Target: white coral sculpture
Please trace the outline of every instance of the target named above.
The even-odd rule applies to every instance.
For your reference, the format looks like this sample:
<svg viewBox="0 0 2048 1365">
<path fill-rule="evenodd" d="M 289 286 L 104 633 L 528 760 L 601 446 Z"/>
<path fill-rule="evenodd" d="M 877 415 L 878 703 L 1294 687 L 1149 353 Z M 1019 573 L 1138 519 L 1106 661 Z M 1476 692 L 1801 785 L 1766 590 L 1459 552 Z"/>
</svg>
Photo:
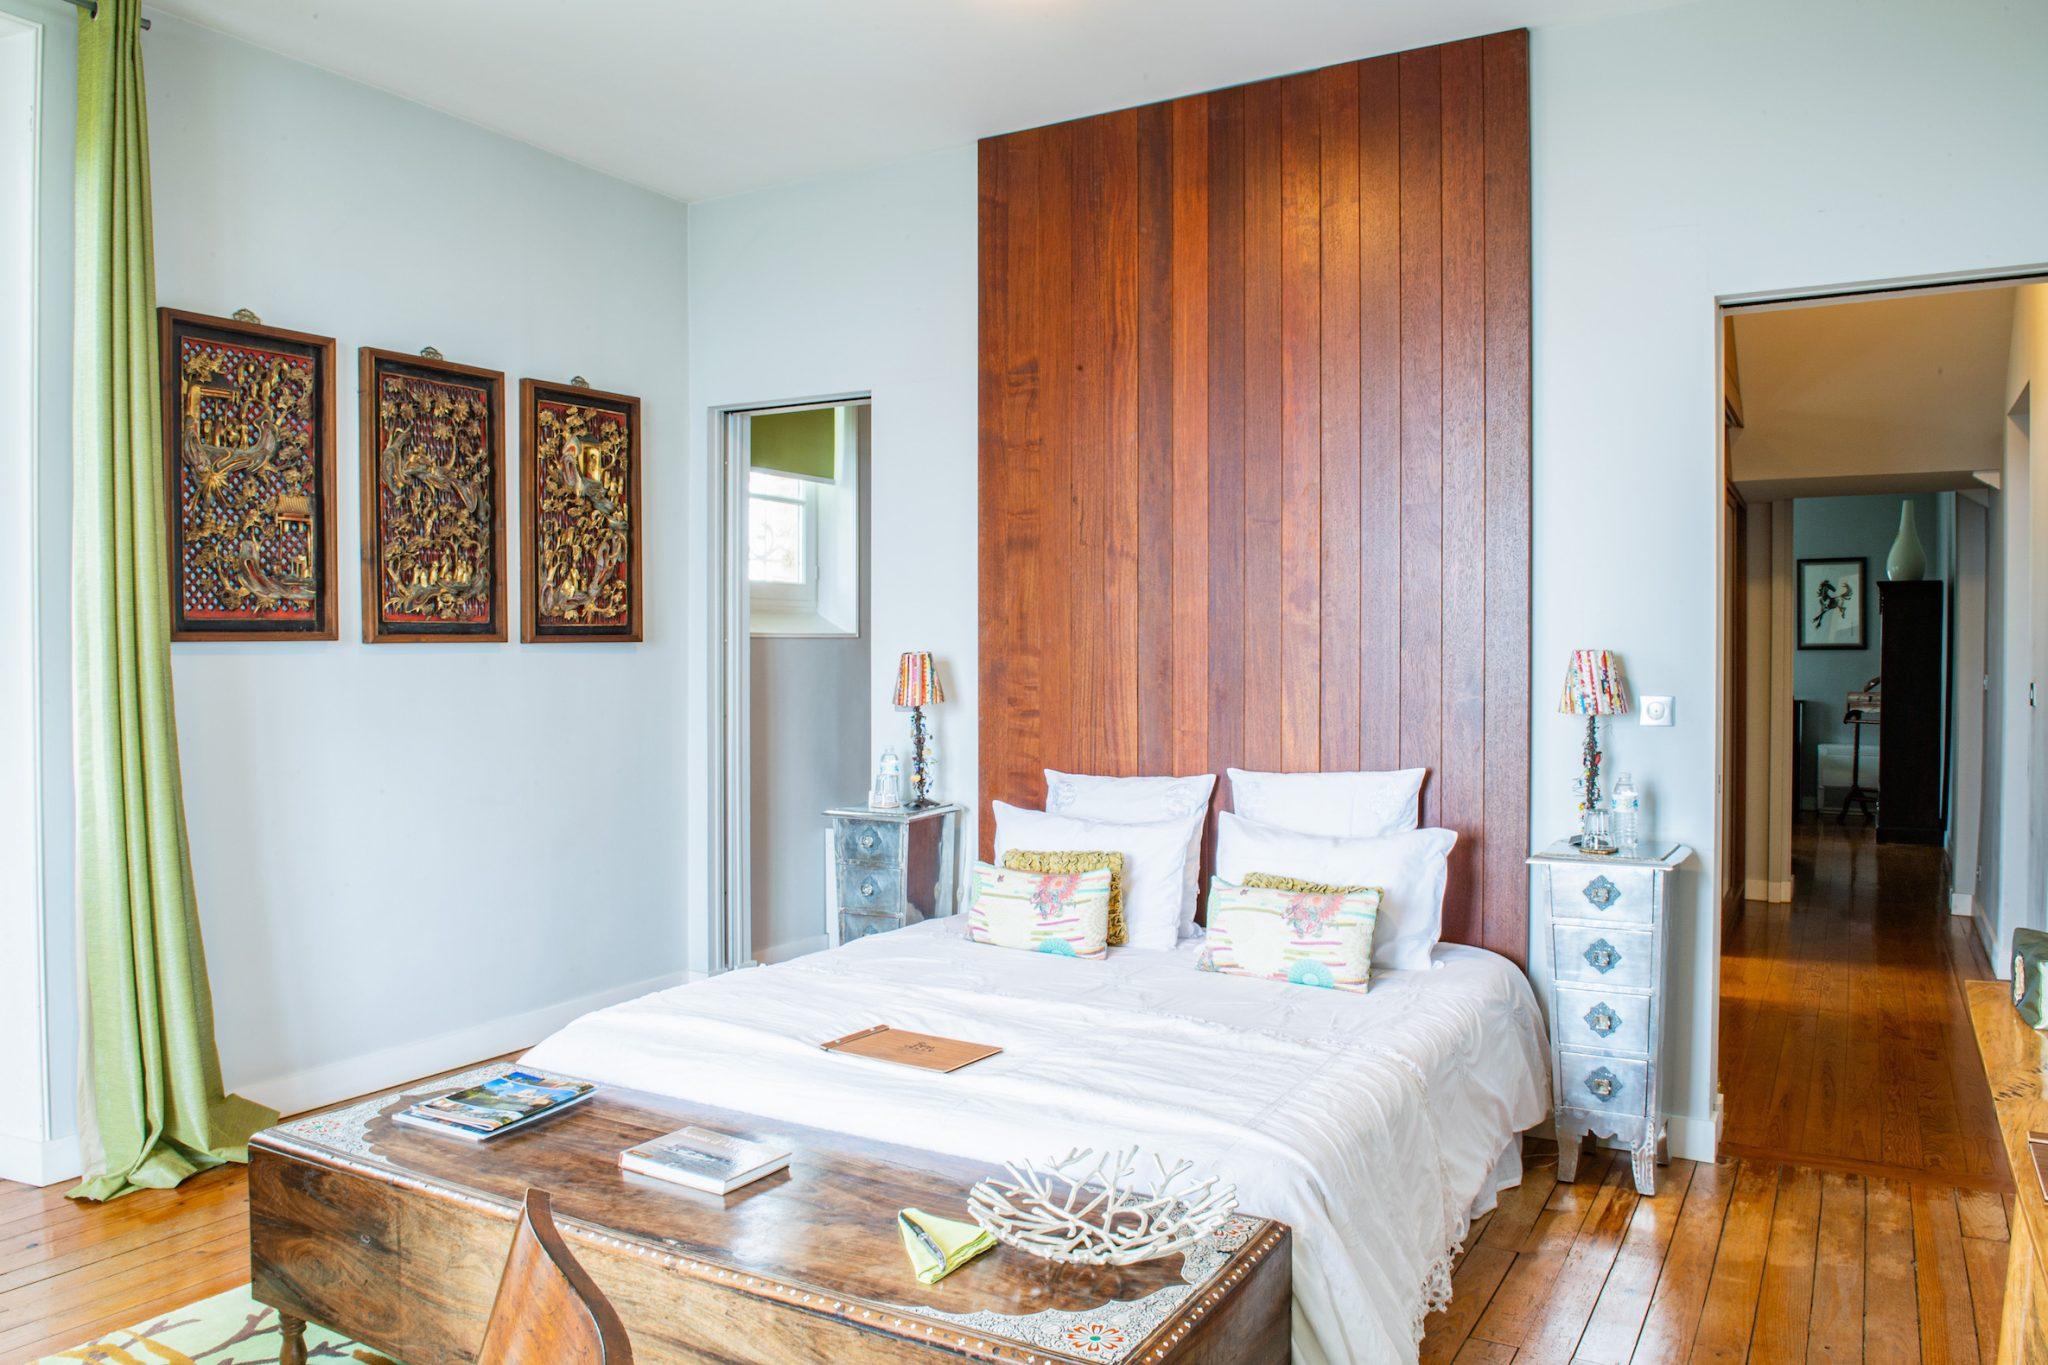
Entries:
<svg viewBox="0 0 2048 1365">
<path fill-rule="evenodd" d="M 1191 1178 L 1192 1162 L 1182 1159 L 1169 1167 L 1164 1157 L 1152 1156 L 1157 1178 L 1138 1188 L 1140 1149 L 1134 1146 L 1120 1152 L 1078 1147 L 1059 1159 L 1031 1164 L 1003 1163 L 1011 1179 L 989 1178 L 978 1183 L 969 1194 L 969 1209 L 974 1220 L 999 1240 L 1018 1249 L 1053 1261 L 1097 1265 L 1124 1265 L 1183 1252 L 1222 1226 L 1237 1208 L 1235 1185 L 1219 1185 L 1217 1177 Z"/>
</svg>

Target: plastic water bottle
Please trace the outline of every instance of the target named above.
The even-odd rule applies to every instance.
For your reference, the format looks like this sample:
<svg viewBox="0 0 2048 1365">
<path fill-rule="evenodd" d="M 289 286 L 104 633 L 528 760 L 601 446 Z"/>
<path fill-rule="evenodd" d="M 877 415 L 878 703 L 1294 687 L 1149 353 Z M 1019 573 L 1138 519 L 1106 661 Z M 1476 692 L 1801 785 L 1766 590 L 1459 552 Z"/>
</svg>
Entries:
<svg viewBox="0 0 2048 1365">
<path fill-rule="evenodd" d="M 1624 854 L 1633 855 L 1636 851 L 1639 834 L 1640 795 L 1629 773 L 1623 772 L 1618 775 L 1610 800 L 1614 826 L 1612 834 L 1615 843 Z"/>
</svg>

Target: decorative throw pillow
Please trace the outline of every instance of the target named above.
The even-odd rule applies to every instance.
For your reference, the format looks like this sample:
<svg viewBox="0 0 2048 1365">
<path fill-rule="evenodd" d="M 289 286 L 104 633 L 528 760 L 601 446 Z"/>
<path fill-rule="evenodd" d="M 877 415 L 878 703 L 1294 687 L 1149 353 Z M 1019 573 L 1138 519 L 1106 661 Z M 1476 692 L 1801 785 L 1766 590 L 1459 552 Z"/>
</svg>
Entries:
<svg viewBox="0 0 2048 1365">
<path fill-rule="evenodd" d="M 1207 936 L 1198 966 L 1205 970 L 1363 993 L 1368 988 L 1372 959 L 1372 942 L 1381 895 L 1369 888 L 1345 893 L 1295 891 L 1237 885 L 1213 877 L 1208 902 Z"/>
<path fill-rule="evenodd" d="M 1111 875 L 1108 914 L 1108 945 L 1125 946 L 1126 928 L 1123 916 L 1124 859 L 1122 853 L 1111 851 L 1036 851 L 1011 849 L 1003 854 L 1002 863 L 1003 869 L 1037 873 L 1078 873 L 1107 868 Z"/>
<path fill-rule="evenodd" d="M 1242 886 L 1255 871 L 1279 868 L 1287 876 L 1327 886 L 1365 886 L 1381 893 L 1372 963 L 1380 970 L 1427 970 L 1441 933 L 1448 856 L 1458 837 L 1452 830 L 1420 829 L 1361 839 L 1316 836 L 1273 827 L 1227 812 L 1219 816 L 1215 873 L 1223 880 Z"/>
<path fill-rule="evenodd" d="M 1314 882 L 1280 875 L 1254 872 L 1246 875 L 1240 885 L 1250 889 L 1266 889 L 1313 895 L 1349 895 L 1372 889 L 1360 886 L 1341 886 Z"/>
<path fill-rule="evenodd" d="M 1419 794 L 1428 769 L 1315 773 L 1254 772 L 1230 768 L 1231 810 L 1244 817 L 1280 828 L 1329 837 L 1369 838 L 1419 827 Z"/>
<path fill-rule="evenodd" d="M 1046 811 L 1071 817 L 1119 823 L 1146 823 L 1172 819 L 1185 820 L 1188 833 L 1188 854 L 1185 862 L 1180 937 L 1191 935 L 1196 917 L 1202 839 L 1216 777 L 1208 773 L 1185 777 L 1159 776 L 1115 777 L 1068 773 L 1048 768 L 1043 771 L 1047 787 Z"/>
<path fill-rule="evenodd" d="M 976 861 L 967 927 L 970 938 L 977 942 L 1064 956 L 1100 959 L 1107 955 L 1111 872 L 1107 866 L 1084 872 L 1036 873 L 1006 869 Z"/>
<path fill-rule="evenodd" d="M 1124 855 L 1123 909 L 1128 947 L 1171 951 L 1180 940 L 1186 863 L 1189 850 L 1186 820 L 1175 819 L 1141 823 L 1125 823 L 1077 818 L 1026 809 L 997 801 L 990 803 L 995 826 L 993 842 L 998 861 L 1011 849 L 1071 851 L 1113 850 Z"/>
</svg>

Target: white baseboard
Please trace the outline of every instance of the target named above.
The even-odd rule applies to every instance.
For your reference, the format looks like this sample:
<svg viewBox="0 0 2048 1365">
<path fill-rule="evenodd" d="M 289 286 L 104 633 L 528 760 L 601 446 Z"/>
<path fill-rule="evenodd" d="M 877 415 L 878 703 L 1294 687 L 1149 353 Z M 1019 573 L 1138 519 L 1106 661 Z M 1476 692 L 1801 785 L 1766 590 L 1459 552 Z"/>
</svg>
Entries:
<svg viewBox="0 0 2048 1365">
<path fill-rule="evenodd" d="M 1717 1095 L 1713 1116 L 1706 1118 L 1675 1114 L 1667 1114 L 1667 1139 L 1669 1154 L 1672 1158 L 1712 1163 L 1718 1150 L 1722 1120 L 1722 1107 Z"/>
<path fill-rule="evenodd" d="M 1749 878 L 1744 883 L 1744 899 L 1772 903 L 1788 903 L 1792 900 L 1794 884 L 1792 880 L 1774 881 L 1762 878 Z"/>
<path fill-rule="evenodd" d="M 59 1139 L 39 1140 L 0 1135 L 0 1180 L 38 1187 L 47 1186 L 74 1179 L 82 1173 L 82 1160 L 79 1137 L 75 1135 Z"/>
<path fill-rule="evenodd" d="M 820 934 L 755 951 L 755 960 L 763 965 L 771 965 L 804 955 L 825 950 L 832 946 L 827 934 Z"/>
<path fill-rule="evenodd" d="M 1950 911 L 1951 915 L 1970 916 L 1975 915 L 1973 894 L 1962 892 L 1952 892 L 1949 897 L 1950 903 Z"/>
<path fill-rule="evenodd" d="M 363 1055 L 265 1079 L 232 1082 L 228 1089 L 289 1116 L 533 1045 L 582 1014 L 694 979 L 695 973 L 675 972 Z"/>
</svg>

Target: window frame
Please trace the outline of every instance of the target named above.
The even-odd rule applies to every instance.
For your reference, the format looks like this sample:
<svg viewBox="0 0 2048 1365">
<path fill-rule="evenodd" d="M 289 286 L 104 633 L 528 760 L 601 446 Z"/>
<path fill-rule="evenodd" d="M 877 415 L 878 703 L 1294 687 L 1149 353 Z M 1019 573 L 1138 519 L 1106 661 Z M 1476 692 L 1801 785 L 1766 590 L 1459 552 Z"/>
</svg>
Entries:
<svg viewBox="0 0 2048 1365">
<path fill-rule="evenodd" d="M 749 565 L 747 584 L 750 601 L 755 607 L 766 608 L 776 614 L 815 614 L 818 606 L 820 570 L 818 539 L 818 485 L 804 480 L 789 480 L 803 485 L 801 498 L 781 494 L 755 491 L 751 483 L 754 471 L 750 469 L 746 496 L 750 531 L 753 506 L 757 500 L 797 506 L 802 516 L 801 544 L 802 578 L 800 582 L 788 583 L 754 579 Z"/>
</svg>

